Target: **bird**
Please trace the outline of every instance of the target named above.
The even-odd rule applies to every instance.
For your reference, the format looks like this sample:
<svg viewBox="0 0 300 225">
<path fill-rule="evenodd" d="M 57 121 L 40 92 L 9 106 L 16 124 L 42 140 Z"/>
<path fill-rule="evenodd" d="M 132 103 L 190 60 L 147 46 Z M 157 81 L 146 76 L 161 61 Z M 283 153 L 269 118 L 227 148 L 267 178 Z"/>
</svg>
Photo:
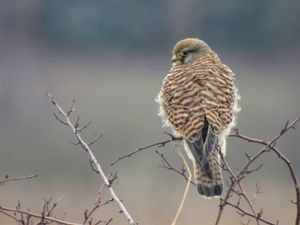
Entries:
<svg viewBox="0 0 300 225">
<path fill-rule="evenodd" d="M 169 127 L 173 130 L 174 136 L 183 140 L 183 146 L 188 156 L 192 161 L 194 169 L 194 178 L 197 189 L 200 195 L 207 198 L 220 197 L 224 189 L 221 164 L 221 156 L 225 156 L 226 150 L 226 138 L 229 134 L 231 129 L 235 126 L 236 116 L 240 109 L 238 105 L 239 96 L 238 91 L 234 83 L 235 75 L 229 67 L 222 63 L 216 52 L 211 49 L 206 42 L 197 38 L 186 38 L 176 43 L 173 49 L 171 69 L 164 78 L 163 83 L 156 100 L 159 104 L 159 114 L 162 118 L 164 125 Z"/>
</svg>

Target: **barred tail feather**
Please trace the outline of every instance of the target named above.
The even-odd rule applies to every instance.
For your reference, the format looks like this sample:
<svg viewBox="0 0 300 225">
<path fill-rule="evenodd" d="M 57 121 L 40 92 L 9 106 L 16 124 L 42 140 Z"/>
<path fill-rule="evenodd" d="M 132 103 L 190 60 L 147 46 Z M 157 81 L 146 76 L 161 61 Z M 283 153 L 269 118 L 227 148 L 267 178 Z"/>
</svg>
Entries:
<svg viewBox="0 0 300 225">
<path fill-rule="evenodd" d="M 207 174 L 196 160 L 192 161 L 194 162 L 194 169 L 195 183 L 196 183 L 199 194 L 205 197 L 217 197 L 221 196 L 223 189 L 223 181 L 222 177 L 221 168 L 219 165 L 219 155 L 217 151 L 213 151 L 209 161 L 209 171 L 212 176 L 213 177 L 208 177 Z"/>
</svg>

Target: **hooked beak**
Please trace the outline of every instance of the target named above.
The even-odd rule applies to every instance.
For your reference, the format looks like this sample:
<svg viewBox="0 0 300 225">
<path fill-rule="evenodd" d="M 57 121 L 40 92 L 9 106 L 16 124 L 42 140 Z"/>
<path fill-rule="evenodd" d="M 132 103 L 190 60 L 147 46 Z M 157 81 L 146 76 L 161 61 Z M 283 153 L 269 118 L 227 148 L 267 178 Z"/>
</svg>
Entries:
<svg viewBox="0 0 300 225">
<path fill-rule="evenodd" d="M 172 58 L 172 64 L 178 65 L 179 63 L 180 65 L 180 57 L 176 56 L 178 55 L 173 55 Z"/>
</svg>

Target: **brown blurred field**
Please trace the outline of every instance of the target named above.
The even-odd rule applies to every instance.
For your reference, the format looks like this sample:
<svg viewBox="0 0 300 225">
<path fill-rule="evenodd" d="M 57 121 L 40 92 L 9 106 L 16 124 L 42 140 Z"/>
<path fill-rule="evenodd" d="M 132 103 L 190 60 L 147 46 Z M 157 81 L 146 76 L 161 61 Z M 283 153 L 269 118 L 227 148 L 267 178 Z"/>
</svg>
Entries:
<svg viewBox="0 0 300 225">
<path fill-rule="evenodd" d="M 110 167 L 110 163 L 117 158 L 135 149 L 167 138 L 163 133 L 160 119 L 157 115 L 157 106 L 154 100 L 160 88 L 163 77 L 169 70 L 171 48 L 175 41 L 184 36 L 184 32 L 174 36 L 160 51 L 151 52 L 151 44 L 146 50 L 132 49 L 128 45 L 123 49 L 103 47 L 104 51 L 98 46 L 95 50 L 87 49 L 66 49 L 52 46 L 25 34 L 15 28 L 18 32 L 2 31 L 0 62 L 0 135 L 1 150 L 0 165 L 1 177 L 7 174 L 12 177 L 38 173 L 39 177 L 29 181 L 20 181 L 0 186 L 0 205 L 12 207 L 20 200 L 24 209 L 40 212 L 43 202 L 43 198 L 65 196 L 57 210 L 57 215 L 61 216 L 66 213 L 65 219 L 75 222 L 82 222 L 84 209 L 93 207 L 98 190 L 102 183 L 98 176 L 91 171 L 86 156 L 81 149 L 70 144 L 69 140 L 72 136 L 70 130 L 57 122 L 52 115 L 53 110 L 45 93 L 50 92 L 68 108 L 72 100 L 76 98 L 76 115 L 80 115 L 82 122 L 93 121 L 92 125 L 84 135 L 85 139 L 92 138 L 94 132 L 103 134 L 103 138 L 93 148 L 97 157 L 104 167 L 106 172 L 118 171 L 118 179 L 113 185 L 136 220 L 141 224 L 157 225 L 170 224 L 175 214 L 185 186 L 183 179 L 172 172 L 159 168 L 160 160 L 152 148 L 118 163 L 115 167 Z M 238 127 L 242 133 L 267 140 L 277 133 L 287 121 L 295 118 L 300 113 L 300 93 L 299 89 L 300 75 L 300 51 L 299 42 L 282 42 L 284 47 L 271 49 L 268 54 L 256 50 L 251 52 L 247 49 L 226 47 L 226 42 L 219 42 L 211 47 L 218 52 L 223 62 L 229 65 L 236 74 L 236 82 L 242 97 L 240 103 L 242 110 L 238 119 Z M 259 195 L 256 204 L 257 209 L 263 207 L 266 218 L 275 221 L 279 219 L 280 224 L 293 224 L 295 209 L 290 202 L 295 196 L 287 168 L 273 154 L 261 158 L 264 167 L 244 181 L 250 195 L 254 196 L 256 182 L 262 186 L 263 194 Z M 219 201 L 202 199 L 192 187 L 178 224 L 214 224 Z M 254 154 L 260 147 L 231 138 L 228 145 L 227 159 L 233 168 L 240 167 L 246 160 L 244 153 Z M 300 171 L 299 158 L 299 143 L 300 127 L 278 141 L 278 148 L 292 161 L 298 176 Z M 123 216 L 116 216 L 117 209 L 113 204 L 98 211 L 97 216 L 104 219 L 114 217 L 114 224 L 127 224 Z M 222 223 L 234 225 L 247 222 L 247 218 L 240 218 L 233 209 L 227 208 Z M 169 146 L 160 150 L 176 165 L 181 166 L 181 161 Z M 0 224 L 14 224 L 11 220 L 0 214 Z M 34 1 L 28 7 L 35 6 Z"/>
</svg>

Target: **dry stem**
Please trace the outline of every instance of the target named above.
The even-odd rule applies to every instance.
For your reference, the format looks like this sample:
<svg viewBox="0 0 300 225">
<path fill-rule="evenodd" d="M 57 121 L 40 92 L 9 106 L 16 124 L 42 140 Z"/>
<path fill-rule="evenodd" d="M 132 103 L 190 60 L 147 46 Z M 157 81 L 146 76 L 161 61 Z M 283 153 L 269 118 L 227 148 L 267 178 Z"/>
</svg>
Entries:
<svg viewBox="0 0 300 225">
<path fill-rule="evenodd" d="M 179 156 L 183 162 L 184 165 L 188 172 L 188 178 L 186 187 L 180 204 L 176 214 L 171 224 L 172 225 L 176 225 L 177 221 L 178 218 L 181 212 L 187 196 L 190 185 L 190 184 L 192 177 L 191 172 L 187 163 L 184 156 L 183 155 L 180 148 L 173 142 L 172 143 L 174 148 L 176 152 Z"/>
</svg>

